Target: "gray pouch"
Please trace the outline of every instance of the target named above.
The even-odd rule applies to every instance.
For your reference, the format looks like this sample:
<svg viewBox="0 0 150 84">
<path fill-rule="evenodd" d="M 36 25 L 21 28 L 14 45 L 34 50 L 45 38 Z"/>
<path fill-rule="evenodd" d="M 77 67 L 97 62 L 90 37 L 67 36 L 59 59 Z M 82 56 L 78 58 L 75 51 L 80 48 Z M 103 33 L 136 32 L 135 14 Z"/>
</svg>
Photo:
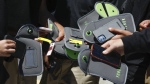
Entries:
<svg viewBox="0 0 150 84">
<path fill-rule="evenodd" d="M 128 71 L 128 68 L 126 64 L 122 63 L 121 64 L 120 68 L 118 69 L 111 66 L 102 62 L 96 61 L 93 60 L 91 55 L 89 54 L 91 53 L 90 49 L 86 49 L 84 50 L 83 50 L 79 53 L 78 58 L 78 60 L 79 66 L 84 73 L 87 74 L 98 76 L 106 79 L 116 84 L 125 84 L 126 82 L 127 75 Z"/>
<path fill-rule="evenodd" d="M 82 49 L 86 49 L 90 47 L 87 45 L 85 45 L 84 40 L 82 36 L 81 31 L 78 29 L 73 28 L 65 27 L 65 33 L 66 31 L 64 40 L 65 46 L 64 47 L 65 53 L 67 57 L 73 60 L 77 60 L 78 56 L 78 54 Z"/>
<path fill-rule="evenodd" d="M 36 38 L 37 38 L 39 34 L 38 35 L 38 30 L 34 25 L 28 24 L 23 26 L 19 29 L 19 30 L 16 36 L 16 40 L 17 40 L 25 44 L 26 46 L 26 50 L 24 58 L 20 59 L 19 62 L 19 73 L 24 76 L 36 76 L 42 74 L 43 70 L 43 63 L 42 48 L 41 43 L 38 42 L 33 39 Z"/>
</svg>

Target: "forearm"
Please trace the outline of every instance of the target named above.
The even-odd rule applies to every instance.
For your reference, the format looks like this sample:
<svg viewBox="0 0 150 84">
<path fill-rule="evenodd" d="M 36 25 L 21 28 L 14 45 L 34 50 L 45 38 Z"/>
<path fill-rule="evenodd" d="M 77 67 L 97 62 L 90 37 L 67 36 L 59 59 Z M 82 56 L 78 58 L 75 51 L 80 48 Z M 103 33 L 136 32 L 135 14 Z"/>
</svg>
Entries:
<svg viewBox="0 0 150 84">
<path fill-rule="evenodd" d="M 124 53 L 127 54 L 133 52 L 150 52 L 150 28 L 148 28 L 140 32 L 138 32 L 132 33 L 134 34 L 123 38 L 122 39 L 124 46 Z"/>
</svg>

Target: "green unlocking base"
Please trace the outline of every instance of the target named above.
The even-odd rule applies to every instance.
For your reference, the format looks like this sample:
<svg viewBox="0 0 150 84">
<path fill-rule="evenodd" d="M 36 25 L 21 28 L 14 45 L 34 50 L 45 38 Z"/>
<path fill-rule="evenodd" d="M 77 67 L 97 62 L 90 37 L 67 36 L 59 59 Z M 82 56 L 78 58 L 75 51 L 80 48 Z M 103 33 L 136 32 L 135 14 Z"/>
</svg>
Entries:
<svg viewBox="0 0 150 84">
<path fill-rule="evenodd" d="M 65 32 L 68 32 L 64 34 L 66 35 L 65 36 L 64 40 L 65 46 L 64 44 L 65 48 L 64 48 L 66 56 L 71 59 L 76 60 L 77 60 L 78 56 L 78 54 L 81 50 L 86 49 L 90 48 L 89 47 L 88 45 L 85 45 L 84 40 L 82 36 L 81 31 L 78 29 L 73 28 L 65 27 Z"/>
</svg>

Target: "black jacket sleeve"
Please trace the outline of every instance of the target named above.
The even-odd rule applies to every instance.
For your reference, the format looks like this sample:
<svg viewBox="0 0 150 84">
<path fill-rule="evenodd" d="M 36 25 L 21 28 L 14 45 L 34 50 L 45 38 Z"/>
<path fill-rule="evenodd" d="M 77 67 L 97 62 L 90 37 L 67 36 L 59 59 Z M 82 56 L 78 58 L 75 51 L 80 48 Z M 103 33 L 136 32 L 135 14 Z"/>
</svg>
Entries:
<svg viewBox="0 0 150 84">
<path fill-rule="evenodd" d="M 5 5 L 4 0 L 0 0 L 0 39 L 1 41 L 6 33 L 5 24 Z"/>
<path fill-rule="evenodd" d="M 146 28 L 148 29 L 144 29 L 143 31 L 139 32 L 132 33 L 134 34 L 123 38 L 122 39 L 124 46 L 124 50 L 125 54 L 128 54 L 134 52 L 138 52 L 145 53 L 150 52 L 150 28 Z"/>
</svg>

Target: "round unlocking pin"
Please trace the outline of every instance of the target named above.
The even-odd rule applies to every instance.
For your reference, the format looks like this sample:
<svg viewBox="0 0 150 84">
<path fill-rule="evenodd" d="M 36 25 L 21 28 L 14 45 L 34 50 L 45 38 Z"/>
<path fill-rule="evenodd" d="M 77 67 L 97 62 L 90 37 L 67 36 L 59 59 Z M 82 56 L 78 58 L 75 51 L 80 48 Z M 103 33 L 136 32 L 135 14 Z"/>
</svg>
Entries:
<svg viewBox="0 0 150 84">
<path fill-rule="evenodd" d="M 88 36 L 92 35 L 92 31 L 87 31 L 86 34 Z"/>
<path fill-rule="evenodd" d="M 82 61 L 86 62 L 87 64 L 87 58 L 88 57 L 84 56 L 82 57 Z"/>
<path fill-rule="evenodd" d="M 75 47 L 79 48 L 81 46 L 79 45 L 81 44 L 77 43 L 76 42 Z"/>
<path fill-rule="evenodd" d="M 33 30 L 30 26 L 27 30 L 28 33 L 31 34 L 33 33 Z"/>
</svg>

